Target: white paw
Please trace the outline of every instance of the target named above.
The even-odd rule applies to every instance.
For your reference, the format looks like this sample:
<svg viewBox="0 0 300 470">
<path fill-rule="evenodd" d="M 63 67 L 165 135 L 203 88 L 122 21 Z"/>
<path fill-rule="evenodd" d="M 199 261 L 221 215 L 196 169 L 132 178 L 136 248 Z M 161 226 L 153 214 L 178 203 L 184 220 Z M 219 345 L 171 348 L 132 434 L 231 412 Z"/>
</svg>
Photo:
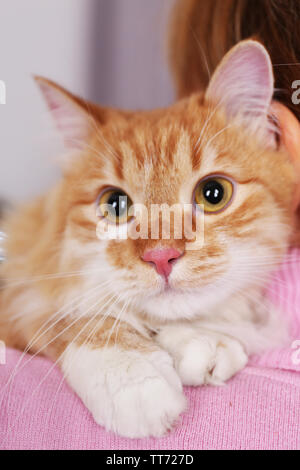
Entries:
<svg viewBox="0 0 300 470">
<path fill-rule="evenodd" d="M 91 412 L 96 422 L 106 428 L 126 437 L 137 438 L 152 436 L 156 437 L 164 435 L 174 425 L 185 408 L 185 401 L 180 380 L 173 367 L 171 357 L 163 351 L 144 353 L 136 351 L 122 351 L 116 347 L 103 349 L 90 349 L 85 346 L 80 348 L 69 345 L 63 363 L 63 369 L 69 382 Z"/>
<path fill-rule="evenodd" d="M 248 361 L 248 358 L 241 344 L 237 341 L 227 337 L 212 333 L 212 334 L 198 336 L 193 338 L 180 348 L 180 352 L 176 360 L 176 368 L 181 379 L 184 385 L 190 385 L 195 386 L 204 384 L 217 385 L 221 385 L 229 379 L 239 371 L 244 368 Z"/>
<path fill-rule="evenodd" d="M 241 344 L 236 340 L 223 334 L 208 331 L 201 328 L 181 324 L 164 327 L 157 336 L 157 340 L 161 347 L 168 351 L 174 359 L 176 369 L 184 385 L 198 386 L 204 384 L 221 385 L 239 371 L 244 368 L 248 361 L 248 358 Z"/>
</svg>

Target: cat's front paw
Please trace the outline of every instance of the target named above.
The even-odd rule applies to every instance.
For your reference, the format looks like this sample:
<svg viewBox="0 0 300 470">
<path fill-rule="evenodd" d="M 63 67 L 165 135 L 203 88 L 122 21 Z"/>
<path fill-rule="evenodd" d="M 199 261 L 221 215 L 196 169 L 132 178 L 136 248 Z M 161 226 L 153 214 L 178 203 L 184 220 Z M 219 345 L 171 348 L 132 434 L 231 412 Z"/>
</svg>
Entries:
<svg viewBox="0 0 300 470">
<path fill-rule="evenodd" d="M 224 383 L 239 371 L 244 368 L 248 361 L 248 357 L 243 348 L 240 342 L 231 337 L 194 326 L 180 324 L 178 325 L 170 325 L 161 329 L 157 336 L 157 342 L 174 357 L 175 367 L 184 385 L 198 386 L 203 384 L 220 385 Z"/>
<path fill-rule="evenodd" d="M 181 379 L 184 385 L 188 385 L 195 386 L 204 384 L 217 385 L 221 385 L 228 380 L 239 371 L 243 369 L 248 362 L 248 358 L 241 344 L 234 339 L 216 334 L 213 333 L 209 334 L 205 334 L 194 337 L 181 346 L 180 351 L 176 359 L 176 368 Z"/>
<path fill-rule="evenodd" d="M 71 385 L 91 412 L 96 422 L 106 428 L 126 437 L 139 438 L 150 436 L 158 437 L 163 435 L 175 425 L 185 408 L 185 401 L 180 380 L 173 367 L 171 356 L 163 351 L 157 351 L 149 353 L 143 353 L 135 351 L 122 351 L 118 348 L 96 349 L 92 350 L 86 347 L 79 349 L 73 346 L 68 348 L 63 365 L 63 369 Z"/>
</svg>

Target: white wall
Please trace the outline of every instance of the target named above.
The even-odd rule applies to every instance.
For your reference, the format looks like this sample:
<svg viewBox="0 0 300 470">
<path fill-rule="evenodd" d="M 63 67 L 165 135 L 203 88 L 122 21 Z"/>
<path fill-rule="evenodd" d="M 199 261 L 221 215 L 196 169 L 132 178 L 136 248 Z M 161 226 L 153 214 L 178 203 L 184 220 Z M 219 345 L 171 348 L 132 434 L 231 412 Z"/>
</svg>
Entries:
<svg viewBox="0 0 300 470">
<path fill-rule="evenodd" d="M 126 108 L 137 108 L 146 109 L 165 106 L 172 102 L 174 95 L 168 68 L 167 51 L 167 40 L 170 11 L 176 0 L 98 0 L 98 8 L 94 18 L 95 30 L 94 42 L 96 46 L 94 53 L 94 72 L 91 77 L 93 94 L 97 100 L 103 104 Z"/>
<path fill-rule="evenodd" d="M 90 79 L 91 68 L 90 21 L 94 0 L 0 0 L 0 79 L 6 82 L 7 105 L 0 105 L 0 196 L 19 201 L 43 192 L 56 179 L 58 171 L 53 158 L 60 147 L 60 141 L 55 132 L 50 118 L 38 90 L 33 81 L 31 74 L 43 75 L 60 83 L 77 93 L 87 96 Z"/>
<path fill-rule="evenodd" d="M 0 196 L 15 201 L 21 201 L 43 192 L 55 181 L 59 172 L 55 159 L 61 146 L 50 117 L 31 75 L 36 74 L 50 78 L 76 93 L 105 105 L 129 108 L 151 108 L 168 104 L 174 98 L 167 66 L 165 42 L 167 18 L 174 0 L 0 0 L 0 81 L 5 80 L 7 91 L 7 105 L 0 105 Z"/>
</svg>

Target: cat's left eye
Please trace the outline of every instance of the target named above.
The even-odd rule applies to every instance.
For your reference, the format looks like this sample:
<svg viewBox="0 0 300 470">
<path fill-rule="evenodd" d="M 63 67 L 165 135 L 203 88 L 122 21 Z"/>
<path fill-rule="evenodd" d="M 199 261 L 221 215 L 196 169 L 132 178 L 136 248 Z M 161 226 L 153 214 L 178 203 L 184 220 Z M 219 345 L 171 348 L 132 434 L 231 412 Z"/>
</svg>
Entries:
<svg viewBox="0 0 300 470">
<path fill-rule="evenodd" d="M 98 199 L 97 204 L 97 208 L 98 216 L 105 219 L 111 223 L 120 224 L 128 223 L 131 219 L 133 217 L 129 215 L 129 209 L 133 204 L 130 198 L 126 193 L 119 189 L 108 189 L 101 193 Z"/>
<path fill-rule="evenodd" d="M 194 201 L 196 205 L 202 207 L 205 213 L 216 213 L 220 212 L 226 208 L 232 202 L 234 190 L 234 186 L 233 182 L 229 179 L 225 177 L 221 176 L 212 176 L 204 179 L 198 183 L 195 190 L 194 197 Z"/>
</svg>

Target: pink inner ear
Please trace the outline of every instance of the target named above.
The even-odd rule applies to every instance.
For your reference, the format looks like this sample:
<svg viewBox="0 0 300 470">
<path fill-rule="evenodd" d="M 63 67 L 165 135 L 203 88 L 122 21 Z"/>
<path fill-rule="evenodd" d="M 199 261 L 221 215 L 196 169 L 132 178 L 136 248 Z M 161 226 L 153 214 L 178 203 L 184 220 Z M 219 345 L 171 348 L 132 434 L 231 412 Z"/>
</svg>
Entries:
<svg viewBox="0 0 300 470">
<path fill-rule="evenodd" d="M 39 86 L 47 103 L 48 107 L 52 114 L 57 128 L 63 136 L 65 146 L 70 149 L 78 149 L 82 148 L 89 134 L 89 130 L 90 126 L 88 114 L 85 113 L 79 106 L 79 105 L 61 91 L 47 83 L 38 80 Z"/>
<path fill-rule="evenodd" d="M 272 98 L 274 90 L 274 79 L 270 57 L 264 47 L 256 41 L 246 41 L 239 44 L 227 54 L 216 71 L 209 86 L 206 96 L 209 100 L 219 103 L 219 105 L 225 108 L 226 112 L 229 117 L 234 117 L 238 115 L 242 115 L 249 119 L 267 114 Z"/>
</svg>

